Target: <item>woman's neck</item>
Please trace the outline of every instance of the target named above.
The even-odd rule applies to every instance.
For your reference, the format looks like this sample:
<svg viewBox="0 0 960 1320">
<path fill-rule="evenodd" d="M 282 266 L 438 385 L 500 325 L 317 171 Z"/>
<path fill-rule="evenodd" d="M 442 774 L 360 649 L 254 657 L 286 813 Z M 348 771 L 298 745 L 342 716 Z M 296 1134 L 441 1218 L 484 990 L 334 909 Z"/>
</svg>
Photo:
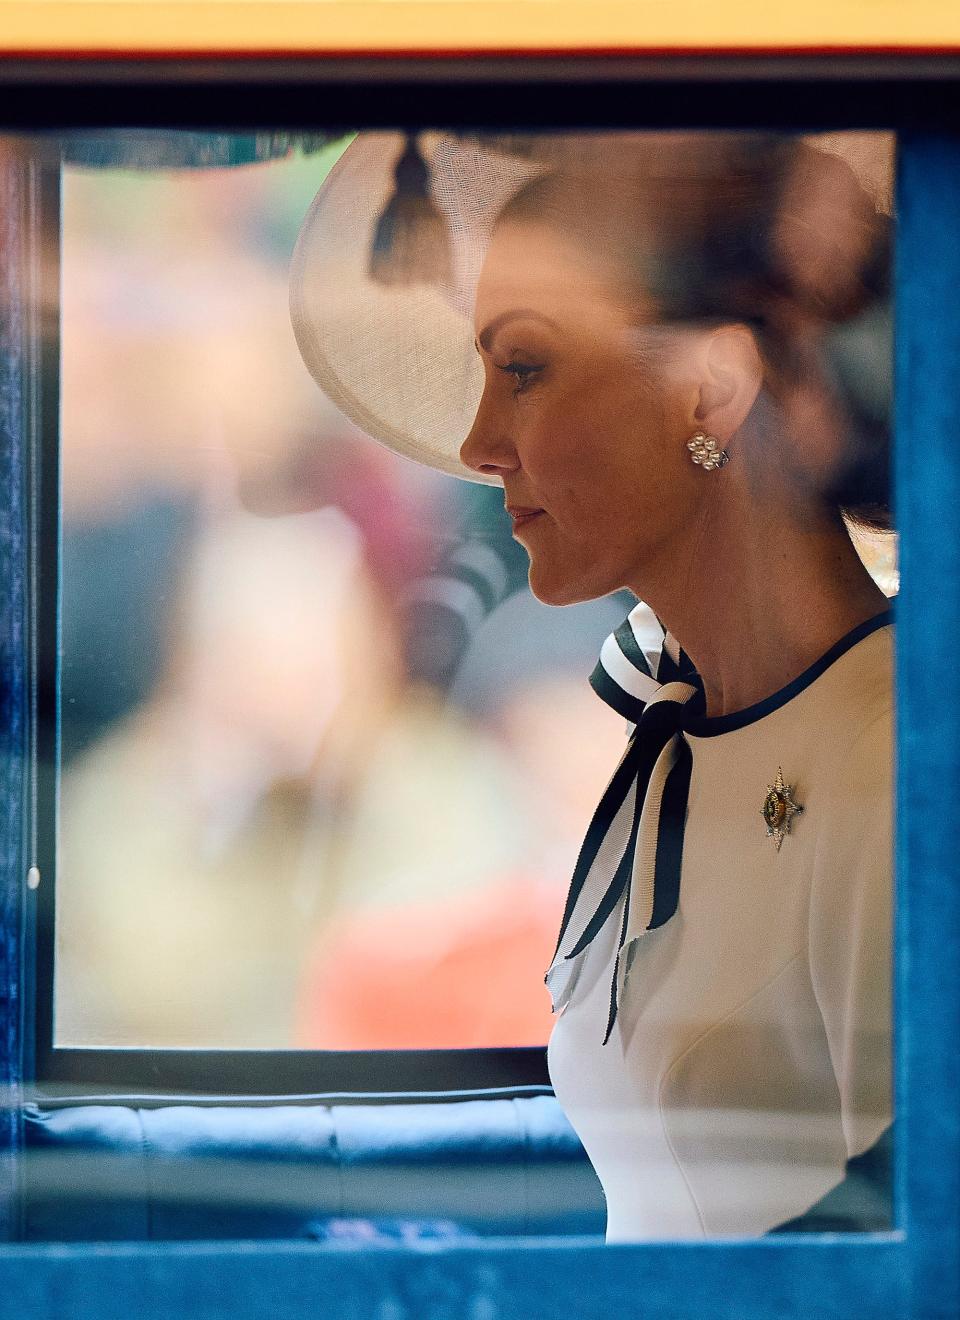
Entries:
<svg viewBox="0 0 960 1320">
<path fill-rule="evenodd" d="M 636 582 L 633 589 L 646 601 L 693 661 L 704 684 L 707 716 L 722 715 L 746 708 L 784 687 L 851 629 L 885 609 L 886 599 L 867 573 L 839 517 L 809 515 L 797 520 L 797 505 L 762 511 L 734 498 L 713 507 L 712 515 L 690 530 L 662 581 Z"/>
</svg>

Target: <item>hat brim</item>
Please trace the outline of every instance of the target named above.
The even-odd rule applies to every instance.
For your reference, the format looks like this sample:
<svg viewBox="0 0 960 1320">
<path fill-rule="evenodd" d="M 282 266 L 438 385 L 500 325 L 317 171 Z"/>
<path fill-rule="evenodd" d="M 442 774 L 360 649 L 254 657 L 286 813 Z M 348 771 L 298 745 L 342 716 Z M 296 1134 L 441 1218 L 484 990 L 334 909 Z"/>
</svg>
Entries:
<svg viewBox="0 0 960 1320">
<path fill-rule="evenodd" d="M 453 278 L 450 286 L 382 286 L 367 271 L 375 224 L 394 188 L 394 166 L 405 142 L 402 133 L 360 134 L 332 169 L 311 206 L 300 233 L 291 264 L 290 313 L 298 348 L 312 376 L 337 407 L 367 434 L 402 455 L 459 478 L 490 484 L 499 483 L 462 465 L 458 452 L 472 425 L 483 388 L 482 366 L 474 345 L 472 318 L 474 293 L 490 231 L 503 203 L 541 166 L 484 151 L 478 143 L 440 134 L 423 135 L 420 146 L 431 165 L 432 194 L 449 227 L 453 258 Z"/>
</svg>

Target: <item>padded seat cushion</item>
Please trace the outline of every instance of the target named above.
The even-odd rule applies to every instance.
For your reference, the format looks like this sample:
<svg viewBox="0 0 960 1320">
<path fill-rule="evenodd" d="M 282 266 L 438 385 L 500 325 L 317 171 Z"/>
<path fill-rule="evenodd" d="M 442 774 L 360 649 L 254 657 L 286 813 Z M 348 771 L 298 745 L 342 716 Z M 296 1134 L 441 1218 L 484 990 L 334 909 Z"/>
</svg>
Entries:
<svg viewBox="0 0 960 1320">
<path fill-rule="evenodd" d="M 29 1106 L 25 1114 L 24 1233 L 28 1240 L 100 1240 L 327 1237 L 331 1221 L 402 1221 L 415 1236 L 417 1223 L 433 1234 L 440 1223 L 466 1234 L 602 1234 L 605 1220 L 602 1192 L 579 1142 L 552 1095 L 510 1099 L 471 1099 L 415 1104 L 183 1104 L 151 1107 L 96 1103 L 51 1107 Z"/>
</svg>

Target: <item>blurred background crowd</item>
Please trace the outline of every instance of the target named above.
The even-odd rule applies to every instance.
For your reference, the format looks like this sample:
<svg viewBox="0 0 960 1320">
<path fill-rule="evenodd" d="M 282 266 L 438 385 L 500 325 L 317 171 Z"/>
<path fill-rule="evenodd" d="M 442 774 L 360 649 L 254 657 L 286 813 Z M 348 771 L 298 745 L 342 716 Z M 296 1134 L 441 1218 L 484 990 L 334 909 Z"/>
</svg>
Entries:
<svg viewBox="0 0 960 1320">
<path fill-rule="evenodd" d="M 56 1039 L 61 1046 L 402 1048 L 543 1043 L 549 1033 L 549 1002 L 543 984 L 578 843 L 624 741 L 624 723 L 592 695 L 586 680 L 603 639 L 633 602 L 614 598 L 555 614 L 531 598 L 498 490 L 467 486 L 385 453 L 327 405 L 301 363 L 287 315 L 287 266 L 301 219 L 339 146 L 255 165 L 170 171 L 69 167 L 64 174 L 62 301 L 62 774 L 57 888 Z"/>
</svg>

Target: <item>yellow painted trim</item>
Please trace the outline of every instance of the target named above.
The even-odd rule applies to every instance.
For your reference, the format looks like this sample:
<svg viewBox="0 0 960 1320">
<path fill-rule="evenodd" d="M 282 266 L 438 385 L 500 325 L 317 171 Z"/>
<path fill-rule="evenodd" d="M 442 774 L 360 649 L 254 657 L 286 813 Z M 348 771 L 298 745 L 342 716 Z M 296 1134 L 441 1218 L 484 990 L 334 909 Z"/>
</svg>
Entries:
<svg viewBox="0 0 960 1320">
<path fill-rule="evenodd" d="M 658 51 L 960 49 L 960 0 L 594 0 L 350 0 L 82 0 L 0 0 L 0 53 L 249 54 L 375 52 L 509 52 L 599 50 Z"/>
</svg>

